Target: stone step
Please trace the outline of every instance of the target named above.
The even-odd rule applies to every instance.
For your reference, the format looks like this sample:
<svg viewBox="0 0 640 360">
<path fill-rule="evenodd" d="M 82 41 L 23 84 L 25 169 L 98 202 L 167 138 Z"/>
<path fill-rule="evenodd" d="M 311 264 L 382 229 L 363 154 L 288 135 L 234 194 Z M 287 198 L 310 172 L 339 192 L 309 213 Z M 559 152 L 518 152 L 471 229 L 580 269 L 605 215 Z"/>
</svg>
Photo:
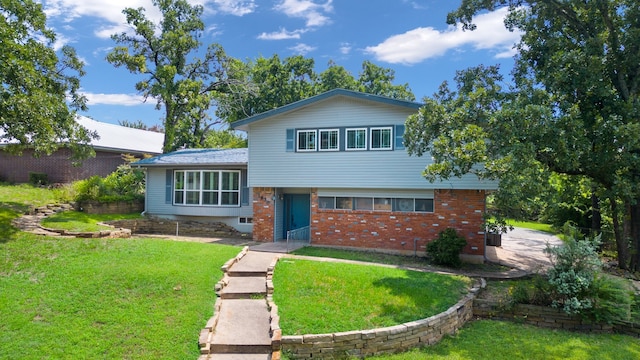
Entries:
<svg viewBox="0 0 640 360">
<path fill-rule="evenodd" d="M 256 297 L 265 296 L 267 292 L 266 281 L 266 276 L 258 276 L 256 277 L 241 277 L 231 278 L 228 285 L 221 291 L 220 297 L 223 299 L 255 299 Z"/>
<path fill-rule="evenodd" d="M 267 354 L 272 351 L 271 345 L 270 328 L 270 313 L 267 306 L 266 300 L 237 299 L 227 299 L 222 302 L 219 314 L 218 322 L 211 337 L 210 345 L 210 350 L 211 354 L 222 353 L 232 353 Z"/>
<path fill-rule="evenodd" d="M 275 255 L 267 253 L 253 252 L 249 251 L 240 261 L 230 267 L 227 274 L 231 277 L 243 277 L 245 276 L 249 277 L 266 276 L 267 270 L 273 261 Z"/>
<path fill-rule="evenodd" d="M 267 354 L 235 354 L 231 353 L 229 354 L 215 354 L 201 355 L 197 360 L 271 360 L 271 353 Z"/>
</svg>

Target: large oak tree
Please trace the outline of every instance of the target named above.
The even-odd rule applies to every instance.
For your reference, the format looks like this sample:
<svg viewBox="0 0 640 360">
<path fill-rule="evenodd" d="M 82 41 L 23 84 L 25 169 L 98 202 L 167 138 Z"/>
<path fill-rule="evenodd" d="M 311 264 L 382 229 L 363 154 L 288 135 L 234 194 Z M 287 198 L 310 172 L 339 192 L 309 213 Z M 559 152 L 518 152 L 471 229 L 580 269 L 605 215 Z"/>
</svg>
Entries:
<svg viewBox="0 0 640 360">
<path fill-rule="evenodd" d="M 79 91 L 80 85 L 79 78 L 84 75 L 83 64 L 77 57 L 74 49 L 68 46 L 63 46 L 59 54 L 54 48 L 56 34 L 46 26 L 46 17 L 42 9 L 42 5 L 31 0 L 0 0 L 0 43 L 2 47 L 0 53 L 0 142 L 9 142 L 8 150 L 18 154 L 26 147 L 33 149 L 35 155 L 50 154 L 61 146 L 70 146 L 78 158 L 83 158 L 93 153 L 88 144 L 94 135 L 75 122 L 75 110 L 85 109 L 86 100 Z"/>
<path fill-rule="evenodd" d="M 144 97 L 156 100 L 156 109 L 164 109 L 163 127 L 165 132 L 163 151 L 169 152 L 181 147 L 203 147 L 207 131 L 219 121 L 212 118 L 210 109 L 223 94 L 235 91 L 242 91 L 242 83 L 234 76 L 240 68 L 238 61 L 226 55 L 222 47 L 218 43 L 209 45 L 203 58 L 199 58 L 194 55 L 203 46 L 200 40 L 205 26 L 201 18 L 203 7 L 190 5 L 186 0 L 152 0 L 162 15 L 162 19 L 158 25 L 147 17 L 144 8 L 127 8 L 123 10 L 128 24 L 132 27 L 133 33 L 125 32 L 111 36 L 118 45 L 107 56 L 107 60 L 117 67 L 124 67 L 132 73 L 146 76 L 136 84 L 136 88 Z"/>
<path fill-rule="evenodd" d="M 640 268 L 640 102 L 640 3 L 636 0 L 550 0 L 536 1 L 514 0 L 463 0 L 459 8 L 448 15 L 449 24 L 462 23 L 465 29 L 474 30 L 472 17 L 482 11 L 508 6 L 510 11 L 505 23 L 509 29 L 519 29 L 524 33 L 518 48 L 512 88 L 505 85 L 494 67 L 480 67 L 459 72 L 453 89 L 445 84 L 433 98 L 425 99 L 426 106 L 408 120 L 407 143 L 413 154 L 431 153 L 436 162 L 424 171 L 429 179 L 475 172 L 482 177 L 501 178 L 501 190 L 519 188 L 526 191 L 545 181 L 550 172 L 589 179 L 600 196 L 608 198 L 613 213 L 620 267 Z M 617 220 L 619 204 L 624 204 L 624 215 L 629 231 L 625 234 Z M 485 168 L 477 167 L 477 163 L 485 163 Z"/>
</svg>

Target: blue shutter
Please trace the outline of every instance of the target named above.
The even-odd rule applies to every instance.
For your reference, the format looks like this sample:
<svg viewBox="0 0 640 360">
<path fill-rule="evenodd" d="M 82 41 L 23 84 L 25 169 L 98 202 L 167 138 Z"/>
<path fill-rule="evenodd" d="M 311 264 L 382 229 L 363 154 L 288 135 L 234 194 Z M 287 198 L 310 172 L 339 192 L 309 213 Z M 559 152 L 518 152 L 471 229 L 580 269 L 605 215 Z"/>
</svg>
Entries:
<svg viewBox="0 0 640 360">
<path fill-rule="evenodd" d="M 168 169 L 167 171 L 166 169 L 166 174 L 165 195 L 165 203 L 170 204 L 172 203 L 172 188 L 173 174 L 173 170 Z"/>
<path fill-rule="evenodd" d="M 241 186 L 242 184 L 241 191 L 241 206 L 247 206 L 250 204 L 249 201 L 249 193 L 248 180 L 247 171 L 248 170 L 245 169 L 241 170 Z"/>
<path fill-rule="evenodd" d="M 395 149 L 400 150 L 405 149 L 405 147 L 403 141 L 405 127 L 404 123 L 399 125 L 395 125 Z"/>
<path fill-rule="evenodd" d="M 291 152 L 295 151 L 295 141 L 294 137 L 295 133 L 295 129 L 286 129 L 286 150 L 287 152 Z"/>
</svg>

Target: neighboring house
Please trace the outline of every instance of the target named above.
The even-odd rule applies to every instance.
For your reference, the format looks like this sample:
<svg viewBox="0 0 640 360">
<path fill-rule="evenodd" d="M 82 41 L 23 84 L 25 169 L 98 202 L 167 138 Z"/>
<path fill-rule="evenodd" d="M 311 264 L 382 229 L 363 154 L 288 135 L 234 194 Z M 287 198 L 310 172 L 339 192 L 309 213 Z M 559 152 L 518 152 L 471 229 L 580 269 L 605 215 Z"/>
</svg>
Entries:
<svg viewBox="0 0 640 360">
<path fill-rule="evenodd" d="M 252 232 L 252 212 L 251 192 L 247 185 L 247 148 L 223 150 L 209 149 L 186 149 L 138 161 L 132 165 L 146 169 L 146 183 L 145 214 L 171 219 L 209 221 L 221 222 L 231 226 L 242 232 Z"/>
<path fill-rule="evenodd" d="M 473 175 L 430 184 L 421 174 L 431 160 L 429 156 L 409 157 L 403 145 L 404 123 L 409 115 L 416 113 L 421 104 L 350 91 L 337 89 L 235 122 L 231 127 L 247 132 L 249 141 L 248 154 L 246 149 L 228 150 L 184 150 L 141 161 L 135 165 L 147 168 L 147 212 L 154 215 L 178 217 L 195 216 L 202 220 L 223 218 L 243 232 L 252 226 L 253 240 L 271 242 L 293 237 L 309 240 L 313 245 L 376 249 L 406 254 L 423 254 L 427 243 L 436 238 L 439 232 L 449 227 L 454 228 L 467 239 L 468 244 L 463 251 L 468 260 L 483 260 L 485 239 L 482 224 L 486 193 L 497 188 L 497 183 L 480 181 Z M 211 183 L 211 177 L 235 171 L 239 173 L 239 184 L 229 185 Z M 240 201 L 221 203 L 209 199 L 222 196 L 225 191 L 239 192 Z M 244 160 L 236 157 L 239 152 L 249 157 Z"/>
<path fill-rule="evenodd" d="M 37 158 L 33 156 L 33 151 L 29 149 L 24 150 L 21 156 L 12 155 L 2 150 L 4 144 L 0 144 L 0 181 L 5 181 L 13 183 L 24 183 L 29 181 L 29 173 L 46 173 L 49 183 L 66 183 L 96 175 L 105 176 L 114 171 L 119 165 L 123 164 L 122 154 L 130 154 L 138 157 L 161 154 L 165 134 L 95 121 L 87 117 L 77 116 L 77 122 L 84 127 L 99 134 L 99 138 L 91 141 L 91 145 L 96 153 L 95 157 L 84 160 L 80 166 L 73 166 L 71 158 L 71 151 L 64 146 L 49 156 L 44 155 Z"/>
</svg>

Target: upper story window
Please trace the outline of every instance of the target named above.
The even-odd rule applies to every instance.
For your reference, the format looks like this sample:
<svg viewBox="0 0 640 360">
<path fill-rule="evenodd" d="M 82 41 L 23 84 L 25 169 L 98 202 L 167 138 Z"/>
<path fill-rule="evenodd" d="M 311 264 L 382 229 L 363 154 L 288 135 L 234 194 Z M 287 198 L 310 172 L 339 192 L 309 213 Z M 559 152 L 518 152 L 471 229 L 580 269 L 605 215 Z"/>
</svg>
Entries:
<svg viewBox="0 0 640 360">
<path fill-rule="evenodd" d="M 218 206 L 240 206 L 240 171 L 220 171 L 198 170 L 190 171 L 174 171 L 174 204 L 183 205 Z"/>
<path fill-rule="evenodd" d="M 316 130 L 297 130 L 297 151 L 316 151 L 317 144 L 317 134 Z"/>
<path fill-rule="evenodd" d="M 371 128 L 370 132 L 371 134 L 370 146 L 371 150 L 392 150 L 392 127 L 380 127 L 378 128 Z"/>
<path fill-rule="evenodd" d="M 339 151 L 339 129 L 319 129 L 320 144 L 320 148 L 319 146 L 320 151 Z"/>
<path fill-rule="evenodd" d="M 367 128 L 347 128 L 346 131 L 346 150 L 367 150 Z"/>
</svg>

